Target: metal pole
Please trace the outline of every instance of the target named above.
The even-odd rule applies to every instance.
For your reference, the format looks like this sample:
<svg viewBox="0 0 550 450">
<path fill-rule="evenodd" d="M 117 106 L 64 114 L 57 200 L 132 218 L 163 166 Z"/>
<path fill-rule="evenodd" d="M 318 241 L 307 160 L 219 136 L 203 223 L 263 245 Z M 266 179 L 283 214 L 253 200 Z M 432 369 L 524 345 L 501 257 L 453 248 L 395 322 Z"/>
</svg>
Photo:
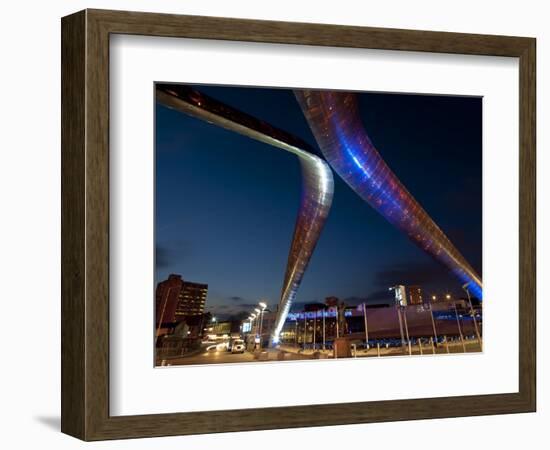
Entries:
<svg viewBox="0 0 550 450">
<path fill-rule="evenodd" d="M 368 325 L 366 309 L 366 303 L 363 303 L 363 308 L 364 322 L 365 336 L 367 353 L 368 353 L 369 347 L 369 346 Z"/>
<path fill-rule="evenodd" d="M 432 325 L 435 341 L 437 342 L 438 339 L 437 334 L 434 317 L 433 312 L 433 306 L 431 303 L 429 307 L 430 308 L 430 312 Z"/>
<path fill-rule="evenodd" d="M 469 291 L 467 288 L 465 288 L 468 298 L 470 309 L 470 313 L 474 324 L 475 330 L 479 345 L 480 345 L 480 349 L 482 352 L 482 342 L 481 338 L 477 324 L 477 321 L 475 317 L 475 312 L 474 312 Z"/>
<path fill-rule="evenodd" d="M 298 318 L 297 316 L 295 323 L 295 344 L 297 348 L 298 346 Z"/>
<path fill-rule="evenodd" d="M 313 338 L 313 349 L 315 352 L 316 346 L 316 323 L 317 311 L 315 311 L 314 320 Z"/>
<path fill-rule="evenodd" d="M 262 347 L 262 334 L 263 316 L 263 308 L 260 314 L 259 332 L 259 340 L 260 338 L 259 346 L 260 351 Z"/>
<path fill-rule="evenodd" d="M 324 309 L 322 313 L 323 314 L 322 318 L 323 336 L 323 350 L 327 349 L 325 347 L 326 340 L 325 342 L 325 334 L 326 336 L 325 325 L 325 320 L 326 312 Z"/>
<path fill-rule="evenodd" d="M 403 309 L 403 315 L 405 327 L 407 342 L 408 343 L 409 355 L 412 355 L 412 351 L 410 338 L 409 336 L 407 319 L 406 312 L 406 306 L 404 306 Z"/>
<path fill-rule="evenodd" d="M 335 315 L 336 323 L 336 338 L 339 338 L 339 312 L 337 307 L 336 309 L 336 317 Z"/>
<path fill-rule="evenodd" d="M 466 349 L 463 337 L 462 331 L 459 320 L 456 304 L 456 301 L 454 304 L 455 314 L 457 325 L 460 336 L 461 341 L 463 349 L 463 352 L 466 353 Z"/>
<path fill-rule="evenodd" d="M 307 330 L 307 316 L 305 310 L 304 313 L 304 343 L 303 341 L 304 347 L 304 351 L 306 348 Z"/>
<path fill-rule="evenodd" d="M 157 333 L 156 337 L 158 338 L 160 334 L 160 330 L 162 326 L 162 320 L 163 322 L 166 307 L 170 292 L 171 292 L 172 288 L 173 287 L 169 287 L 163 307 L 161 315 L 159 319 L 159 325 L 158 323 Z"/>
<path fill-rule="evenodd" d="M 398 305 L 396 305 L 396 309 L 398 317 L 402 346 L 403 348 L 405 345 L 405 341 L 404 336 L 402 319 L 401 314 L 401 307 Z"/>
</svg>

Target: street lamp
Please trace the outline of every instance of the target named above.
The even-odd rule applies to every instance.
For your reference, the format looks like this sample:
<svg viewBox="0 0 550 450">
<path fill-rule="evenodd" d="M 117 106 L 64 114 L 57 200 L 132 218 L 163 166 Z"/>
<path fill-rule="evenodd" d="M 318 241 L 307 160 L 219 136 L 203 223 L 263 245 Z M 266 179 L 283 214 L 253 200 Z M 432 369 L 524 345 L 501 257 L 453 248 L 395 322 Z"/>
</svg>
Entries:
<svg viewBox="0 0 550 450">
<path fill-rule="evenodd" d="M 259 319 L 261 311 L 257 308 L 254 308 L 255 314 L 256 312 L 255 317 L 257 317 Z M 258 330 L 259 320 L 256 322 L 255 333 L 256 339 L 258 336 Z"/>
<path fill-rule="evenodd" d="M 451 298 L 451 295 L 450 294 L 446 294 L 445 298 L 448 300 L 452 299 Z"/>
<path fill-rule="evenodd" d="M 250 323 L 250 334 L 253 335 L 254 333 L 253 327 L 254 321 L 256 318 L 257 317 L 256 314 L 252 313 L 251 313 L 249 317 Z M 254 336 L 254 342 L 255 340 L 255 334 Z M 249 340 L 248 343 L 250 342 Z M 250 339 L 250 336 L 249 337 Z"/>
<path fill-rule="evenodd" d="M 259 331 L 260 345 L 260 350 L 262 347 L 262 333 L 263 317 L 264 311 L 267 307 L 267 304 L 264 302 L 262 301 L 258 303 L 261 308 L 261 311 L 257 310 L 259 309 L 254 309 L 260 313 Z"/>
</svg>

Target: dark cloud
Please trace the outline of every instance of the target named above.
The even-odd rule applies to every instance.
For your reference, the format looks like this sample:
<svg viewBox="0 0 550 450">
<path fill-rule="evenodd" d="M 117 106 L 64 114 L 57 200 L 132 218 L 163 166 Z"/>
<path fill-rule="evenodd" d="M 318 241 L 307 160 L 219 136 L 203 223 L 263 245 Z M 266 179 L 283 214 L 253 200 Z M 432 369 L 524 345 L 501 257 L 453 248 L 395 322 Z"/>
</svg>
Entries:
<svg viewBox="0 0 550 450">
<path fill-rule="evenodd" d="M 242 321 L 246 319 L 249 315 L 249 313 L 244 311 L 240 311 L 242 312 L 235 313 L 228 316 L 227 316 L 226 320 L 235 321 Z"/>
<path fill-rule="evenodd" d="M 257 303 L 241 303 L 237 305 L 239 307 L 248 310 L 253 310 L 253 309 L 258 307 Z"/>
<path fill-rule="evenodd" d="M 245 299 L 243 297 L 239 296 L 229 296 L 228 299 L 235 302 L 241 302 L 241 303 L 245 301 Z"/>
<path fill-rule="evenodd" d="M 161 246 L 157 244 L 155 251 L 155 262 L 156 268 L 165 268 L 170 266 L 174 262 L 174 258 L 168 248 Z"/>
<path fill-rule="evenodd" d="M 375 275 L 374 284 L 381 289 L 387 289 L 392 286 L 399 285 L 420 285 L 432 283 L 447 277 L 447 270 L 436 263 L 423 263 L 412 262 L 408 263 L 399 263 L 394 265 L 390 268 L 385 268 L 379 271 Z"/>
<path fill-rule="evenodd" d="M 354 296 L 350 296 L 352 297 L 347 297 L 343 299 L 343 300 L 346 305 L 358 305 L 367 301 L 368 301 L 368 299 L 364 297 Z"/>
<path fill-rule="evenodd" d="M 191 254 L 191 244 L 186 241 L 175 241 L 168 244 L 157 244 L 155 248 L 155 261 L 156 269 L 162 269 L 174 266 L 186 258 Z"/>
<path fill-rule="evenodd" d="M 368 294 L 366 300 L 367 303 L 391 303 L 395 295 L 387 289 L 379 289 L 381 290 L 376 290 Z"/>
<path fill-rule="evenodd" d="M 229 304 L 213 304 L 210 308 L 212 313 L 217 316 L 221 320 L 244 320 L 252 311 L 258 305 L 251 303 L 242 303 L 237 305 Z"/>
</svg>

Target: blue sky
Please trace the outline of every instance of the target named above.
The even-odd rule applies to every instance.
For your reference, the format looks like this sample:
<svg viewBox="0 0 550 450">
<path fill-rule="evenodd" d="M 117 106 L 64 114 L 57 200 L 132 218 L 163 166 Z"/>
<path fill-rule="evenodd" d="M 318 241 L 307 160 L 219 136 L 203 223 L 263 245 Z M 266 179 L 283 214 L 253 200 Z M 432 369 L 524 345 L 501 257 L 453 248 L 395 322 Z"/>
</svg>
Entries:
<svg viewBox="0 0 550 450">
<path fill-rule="evenodd" d="M 300 173 L 298 163 L 293 155 L 156 104 L 156 278 L 158 282 L 171 273 L 181 274 L 184 279 L 210 284 L 206 308 L 218 315 L 226 316 L 249 310 L 261 297 L 274 306 L 278 301 L 300 197 Z M 365 127 L 374 144 L 395 173 L 481 275 L 481 98 L 362 93 L 360 97 L 360 108 Z M 387 287 L 398 283 L 422 285 L 426 293 L 461 292 L 459 283 L 365 203 L 335 174 L 335 191 L 332 209 L 299 291 L 297 304 L 321 301 L 334 294 L 351 304 L 366 300 L 372 302 L 389 299 Z M 291 90 L 203 86 L 194 86 L 204 93 L 298 136 L 313 146 L 317 146 Z"/>
</svg>

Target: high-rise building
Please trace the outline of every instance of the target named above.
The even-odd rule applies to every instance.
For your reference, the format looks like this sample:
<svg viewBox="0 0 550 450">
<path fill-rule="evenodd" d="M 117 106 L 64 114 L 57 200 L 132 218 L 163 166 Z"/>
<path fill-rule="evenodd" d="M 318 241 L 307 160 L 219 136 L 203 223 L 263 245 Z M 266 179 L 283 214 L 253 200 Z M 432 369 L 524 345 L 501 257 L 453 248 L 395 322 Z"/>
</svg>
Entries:
<svg viewBox="0 0 550 450">
<path fill-rule="evenodd" d="M 422 304 L 423 302 L 422 290 L 420 286 L 416 285 L 406 286 L 407 296 L 407 303 L 413 305 L 418 304 Z"/>
<path fill-rule="evenodd" d="M 180 292 L 178 304 L 175 313 L 176 317 L 176 321 L 182 316 L 193 316 L 202 314 L 204 311 L 207 295 L 208 285 L 204 284 L 184 281 L 181 292 Z"/>
<path fill-rule="evenodd" d="M 156 321 L 157 325 L 177 322 L 182 321 L 189 316 L 194 316 L 203 314 L 208 290 L 208 285 L 186 281 L 182 279 L 181 275 L 171 274 L 168 279 L 158 283 L 156 290 Z"/>
</svg>

